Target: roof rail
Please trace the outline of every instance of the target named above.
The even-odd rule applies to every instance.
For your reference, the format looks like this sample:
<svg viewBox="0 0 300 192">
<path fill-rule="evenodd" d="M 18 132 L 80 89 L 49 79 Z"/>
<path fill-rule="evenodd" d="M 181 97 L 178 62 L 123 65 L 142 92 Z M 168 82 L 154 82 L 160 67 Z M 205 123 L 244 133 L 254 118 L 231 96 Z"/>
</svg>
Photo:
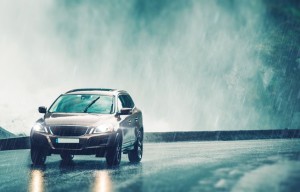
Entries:
<svg viewBox="0 0 300 192">
<path fill-rule="evenodd" d="M 67 91 L 66 93 L 76 92 L 83 91 L 116 91 L 116 89 L 101 88 L 82 88 L 80 89 L 75 89 Z"/>
</svg>

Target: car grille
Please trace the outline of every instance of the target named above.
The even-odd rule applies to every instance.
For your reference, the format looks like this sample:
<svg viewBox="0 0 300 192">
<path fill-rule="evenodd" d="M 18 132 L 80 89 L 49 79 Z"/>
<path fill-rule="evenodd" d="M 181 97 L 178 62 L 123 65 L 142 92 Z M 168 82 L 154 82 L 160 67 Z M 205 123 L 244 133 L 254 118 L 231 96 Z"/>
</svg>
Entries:
<svg viewBox="0 0 300 192">
<path fill-rule="evenodd" d="M 49 127 L 49 128 L 53 134 L 53 135 L 60 136 L 79 136 L 83 135 L 87 132 L 88 128 L 87 127 L 73 126 L 53 126 Z"/>
</svg>

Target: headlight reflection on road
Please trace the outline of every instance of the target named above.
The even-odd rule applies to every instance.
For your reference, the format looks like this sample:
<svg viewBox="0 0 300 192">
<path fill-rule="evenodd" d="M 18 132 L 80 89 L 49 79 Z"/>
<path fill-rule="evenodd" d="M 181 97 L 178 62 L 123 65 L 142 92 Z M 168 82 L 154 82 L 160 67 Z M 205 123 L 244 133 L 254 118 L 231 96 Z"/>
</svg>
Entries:
<svg viewBox="0 0 300 192">
<path fill-rule="evenodd" d="M 112 184 L 111 179 L 107 171 L 97 171 L 93 174 L 95 175 L 95 179 L 93 189 L 94 192 L 111 192 L 112 190 Z"/>
<path fill-rule="evenodd" d="M 30 176 L 30 182 L 29 191 L 32 192 L 40 192 L 44 191 L 44 180 L 43 175 L 44 175 L 43 171 L 39 170 L 32 170 L 30 174 L 31 178 Z"/>
</svg>

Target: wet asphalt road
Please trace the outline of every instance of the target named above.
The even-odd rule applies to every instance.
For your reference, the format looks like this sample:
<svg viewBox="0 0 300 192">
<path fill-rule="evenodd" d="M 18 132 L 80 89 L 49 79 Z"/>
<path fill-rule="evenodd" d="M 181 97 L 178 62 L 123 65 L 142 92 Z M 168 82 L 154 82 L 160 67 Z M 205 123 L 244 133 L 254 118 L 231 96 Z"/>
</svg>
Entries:
<svg viewBox="0 0 300 192">
<path fill-rule="evenodd" d="M 300 139 L 294 140 L 268 140 L 201 142 L 155 143 L 148 143 L 144 145 L 145 151 L 142 162 L 138 164 L 129 164 L 126 154 L 122 156 L 122 161 L 119 167 L 107 168 L 104 158 L 96 158 L 92 156 L 76 156 L 71 164 L 63 164 L 57 154 L 47 158 L 46 165 L 41 167 L 32 167 L 28 150 L 0 151 L 0 191 L 103 191 L 216 191 L 298 191 L 300 187 Z"/>
</svg>

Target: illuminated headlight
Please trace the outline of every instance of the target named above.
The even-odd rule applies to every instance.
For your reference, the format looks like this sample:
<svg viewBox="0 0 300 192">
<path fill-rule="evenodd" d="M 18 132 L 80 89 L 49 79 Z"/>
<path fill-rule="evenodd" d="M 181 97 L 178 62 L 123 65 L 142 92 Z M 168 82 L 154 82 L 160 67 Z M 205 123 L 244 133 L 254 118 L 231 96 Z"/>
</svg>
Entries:
<svg viewBox="0 0 300 192">
<path fill-rule="evenodd" d="M 37 132 L 47 133 L 45 132 L 47 132 L 46 128 L 42 125 L 38 123 L 37 123 L 33 126 L 33 130 Z"/>
<path fill-rule="evenodd" d="M 114 128 L 112 124 L 104 124 L 102 125 L 101 125 L 95 128 L 94 133 L 102 133 L 111 132 L 115 129 Z"/>
</svg>

